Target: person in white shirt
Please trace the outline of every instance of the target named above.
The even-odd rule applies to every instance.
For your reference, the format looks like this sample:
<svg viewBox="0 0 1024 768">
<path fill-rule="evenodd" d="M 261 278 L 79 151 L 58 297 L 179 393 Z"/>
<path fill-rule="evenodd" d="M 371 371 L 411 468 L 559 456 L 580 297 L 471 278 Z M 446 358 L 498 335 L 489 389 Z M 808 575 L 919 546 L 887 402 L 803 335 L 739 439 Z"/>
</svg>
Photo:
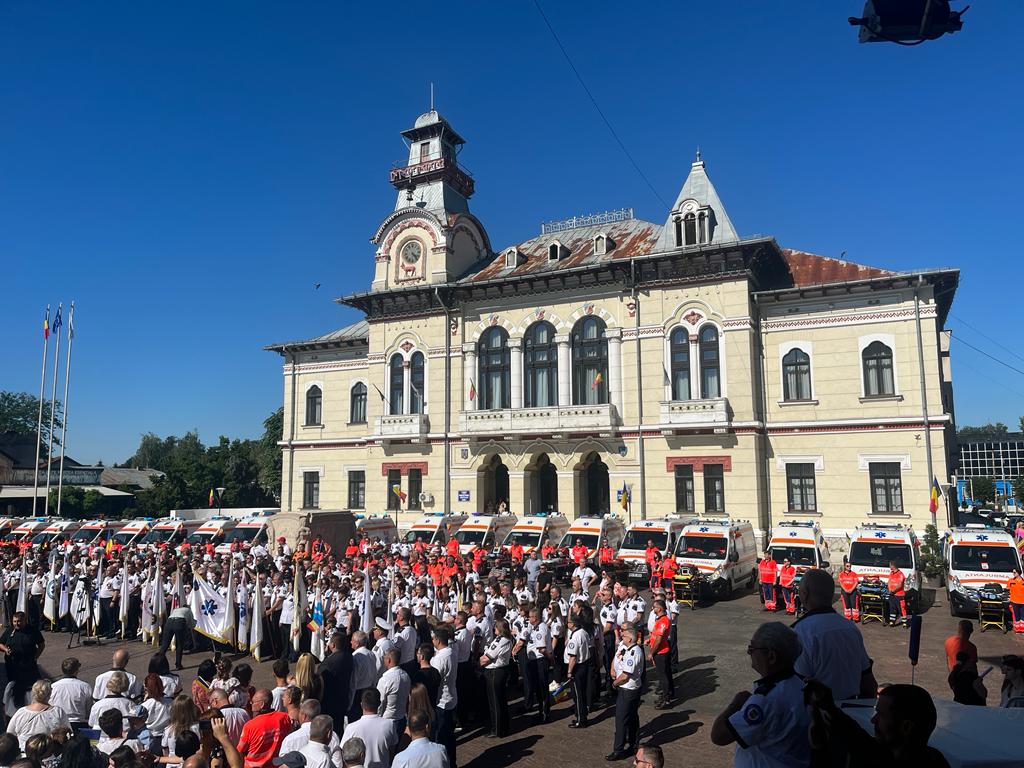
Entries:
<svg viewBox="0 0 1024 768">
<path fill-rule="evenodd" d="M 7 732 L 17 737 L 22 751 L 31 736 L 38 734 L 49 734 L 61 727 L 70 729 L 69 721 L 63 710 L 57 708 L 48 703 L 52 685 L 46 680 L 37 680 L 32 686 L 30 696 L 31 702 L 17 710 L 8 722 Z"/>
<path fill-rule="evenodd" d="M 333 718 L 327 715 L 318 715 L 309 722 L 308 741 L 298 751 L 304 756 L 306 768 L 343 768 L 341 756 L 340 745 L 335 749 L 330 745 L 339 740 L 333 729 Z M 280 754 L 287 754 L 283 740 Z"/>
<path fill-rule="evenodd" d="M 302 747 L 310 740 L 311 725 L 315 719 L 321 715 L 321 703 L 315 699 L 306 699 L 299 707 L 299 728 L 284 738 L 281 743 L 279 754 L 284 754 L 294 751 L 301 751 Z M 340 765 L 340 752 L 341 742 L 336 733 L 331 731 L 329 740 L 326 742 L 333 762 Z"/>
<path fill-rule="evenodd" d="M 400 665 L 408 674 L 415 671 L 417 665 L 415 655 L 417 644 L 417 637 L 415 629 L 412 624 L 412 615 L 410 609 L 403 607 L 397 611 L 396 626 L 401 628 L 396 633 L 393 639 L 396 648 L 399 652 L 400 660 Z"/>
<path fill-rule="evenodd" d="M 115 708 L 121 711 L 124 717 L 135 705 L 125 694 L 128 688 L 128 677 L 124 671 L 115 671 L 108 679 L 106 685 L 106 696 L 99 698 L 91 708 L 88 720 L 90 728 L 97 728 L 100 715 L 108 709 Z"/>
<path fill-rule="evenodd" d="M 494 637 L 486 647 L 478 660 L 485 672 L 492 730 L 487 736 L 494 738 L 503 738 L 508 735 L 509 724 L 508 701 L 506 688 L 513 645 L 510 628 L 506 619 L 498 619 L 494 626 Z"/>
<path fill-rule="evenodd" d="M 436 741 L 445 747 L 449 765 L 456 766 L 455 712 L 457 703 L 457 691 L 456 687 L 457 667 L 455 656 L 450 644 L 451 637 L 449 628 L 443 624 L 432 629 L 432 641 L 436 652 L 429 665 L 440 673 L 441 682 L 436 707 Z"/>
<path fill-rule="evenodd" d="M 209 693 L 209 701 L 210 707 L 219 709 L 223 716 L 228 735 L 232 742 L 237 744 L 240 740 L 242 729 L 250 717 L 244 708 L 232 706 L 229 700 L 229 695 L 225 690 L 218 688 L 212 688 Z"/>
<path fill-rule="evenodd" d="M 513 656 L 518 655 L 524 648 L 526 655 L 526 674 L 530 689 L 534 691 L 538 703 L 540 724 L 548 721 L 550 700 L 549 693 L 549 676 L 548 667 L 551 655 L 551 637 L 548 625 L 540 620 L 541 613 L 536 607 L 528 611 L 528 621 L 519 633 L 516 645 L 513 649 Z"/>
<path fill-rule="evenodd" d="M 639 742 L 639 713 L 641 680 L 645 664 L 643 651 L 637 643 L 637 633 L 631 624 L 621 628 L 621 642 L 613 658 L 611 669 L 613 677 L 612 687 L 617 691 L 615 715 L 615 733 L 612 753 L 606 757 L 610 760 L 619 760 L 633 753 Z"/>
<path fill-rule="evenodd" d="M 62 672 L 64 676 L 53 682 L 50 698 L 50 704 L 64 712 L 73 727 L 82 727 L 87 723 L 90 710 L 94 701 L 92 693 L 92 686 L 76 677 L 82 665 L 77 658 L 69 657 L 62 662 Z"/>
<path fill-rule="evenodd" d="M 397 745 L 398 741 L 392 722 L 381 717 L 378 713 L 381 703 L 381 693 L 374 687 L 364 690 L 360 700 L 361 718 L 347 725 L 341 739 L 343 755 L 346 743 L 355 738 L 361 739 L 364 745 L 364 757 L 363 768 L 389 768 L 392 753 Z"/>
<path fill-rule="evenodd" d="M 142 686 L 133 673 L 127 672 L 126 667 L 131 658 L 128 649 L 120 648 L 113 653 L 111 669 L 97 676 L 93 689 L 93 698 L 98 701 L 107 695 L 107 683 L 112 675 L 116 672 L 120 672 L 126 676 L 128 684 L 124 694 L 129 698 L 135 700 L 142 696 Z"/>
<path fill-rule="evenodd" d="M 159 740 L 170 721 L 170 713 L 172 698 L 166 695 L 163 681 L 160 675 L 156 673 L 151 673 L 143 680 L 146 693 L 146 697 L 141 705 L 146 710 L 146 728 L 155 739 Z"/>
<path fill-rule="evenodd" d="M 378 682 L 377 689 L 381 696 L 380 715 L 394 723 L 396 738 L 404 731 L 409 693 L 411 689 L 411 681 L 409 676 L 399 665 L 399 655 L 397 649 L 390 649 L 384 656 L 385 671 Z"/>
<path fill-rule="evenodd" d="M 124 719 L 117 710 L 107 709 L 99 718 L 99 725 L 101 736 L 96 745 L 97 750 L 108 755 L 124 745 L 130 748 L 136 753 L 143 752 L 142 743 L 136 739 L 130 739 L 126 737 L 124 727 Z"/>
<path fill-rule="evenodd" d="M 357 720 L 361 714 L 360 702 L 362 691 L 375 687 L 380 675 L 377 658 L 369 647 L 369 639 L 366 633 L 362 631 L 356 631 L 352 636 L 351 641 L 352 655 L 351 659 L 352 667 L 350 688 L 353 698 L 353 702 L 348 715 L 349 722 Z"/>
<path fill-rule="evenodd" d="M 373 628 L 373 636 L 374 642 L 372 651 L 376 659 L 376 663 L 378 672 L 378 680 L 385 670 L 384 659 L 385 654 L 390 650 L 397 649 L 393 641 L 387 636 L 391 630 L 391 624 L 381 617 L 378 617 Z"/>
<path fill-rule="evenodd" d="M 590 633 L 585 626 L 579 613 L 570 612 L 567 623 L 570 633 L 567 640 L 564 655 L 568 677 L 572 682 L 572 692 L 575 705 L 576 719 L 568 725 L 572 728 L 584 728 L 588 727 L 589 703 L 589 686 L 593 663 L 593 645 Z"/>
<path fill-rule="evenodd" d="M 392 763 L 392 768 L 449 768 L 450 764 L 445 750 L 442 746 L 429 740 L 427 736 L 430 725 L 428 715 L 423 712 L 414 712 L 411 718 L 406 732 L 411 740 L 409 746 L 404 750 L 396 755 Z"/>
<path fill-rule="evenodd" d="M 580 581 L 583 593 L 589 597 L 589 589 L 590 585 L 597 577 L 596 572 L 585 562 L 576 567 L 572 573 L 572 580 L 579 579 Z"/>
</svg>

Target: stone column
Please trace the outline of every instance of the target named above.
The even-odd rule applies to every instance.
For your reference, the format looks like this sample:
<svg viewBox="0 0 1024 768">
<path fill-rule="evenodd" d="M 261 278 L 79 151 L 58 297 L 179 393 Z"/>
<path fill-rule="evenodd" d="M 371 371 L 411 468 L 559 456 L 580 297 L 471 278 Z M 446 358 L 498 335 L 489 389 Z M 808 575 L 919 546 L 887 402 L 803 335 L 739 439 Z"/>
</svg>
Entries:
<svg viewBox="0 0 1024 768">
<path fill-rule="evenodd" d="M 582 473 L 574 470 L 557 470 L 558 492 L 558 506 L 557 511 L 571 521 L 579 516 L 580 494 L 578 490 L 579 483 Z"/>
<path fill-rule="evenodd" d="M 554 338 L 557 346 L 558 398 L 558 405 L 563 407 L 571 405 L 571 353 L 568 334 L 556 334 Z"/>
<path fill-rule="evenodd" d="M 512 409 L 521 409 L 523 405 L 523 338 L 508 338 L 508 345 L 510 352 L 510 403 Z"/>
<path fill-rule="evenodd" d="M 464 381 L 463 391 L 461 399 L 463 403 L 463 410 L 469 411 L 476 409 L 476 400 L 470 400 L 468 395 L 476 382 L 477 368 L 477 352 L 476 345 L 472 343 L 462 344 Z"/>
<path fill-rule="evenodd" d="M 411 407 L 411 378 L 410 361 L 406 360 L 402 362 L 403 372 L 403 406 L 402 413 L 409 414 L 412 412 Z"/>
<path fill-rule="evenodd" d="M 524 515 L 529 509 L 529 502 L 527 497 L 524 471 L 517 471 L 509 470 L 509 511 L 520 516 Z"/>
<path fill-rule="evenodd" d="M 620 328 L 614 328 L 605 330 L 605 335 L 608 344 L 609 392 L 609 400 L 615 409 L 620 424 L 623 418 L 623 406 L 621 350 L 622 332 Z"/>
<path fill-rule="evenodd" d="M 689 357 L 690 383 L 690 399 L 700 399 L 701 395 L 700 384 L 700 352 L 698 340 L 698 335 L 695 333 L 689 333 L 689 348 L 690 352 Z"/>
</svg>

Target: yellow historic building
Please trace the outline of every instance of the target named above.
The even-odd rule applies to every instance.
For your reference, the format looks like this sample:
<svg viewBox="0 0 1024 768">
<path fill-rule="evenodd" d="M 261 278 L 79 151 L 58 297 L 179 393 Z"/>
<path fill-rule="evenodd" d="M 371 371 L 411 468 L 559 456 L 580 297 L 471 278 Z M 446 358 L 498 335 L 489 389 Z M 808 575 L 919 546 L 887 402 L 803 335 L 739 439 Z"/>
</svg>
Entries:
<svg viewBox="0 0 1024 768">
<path fill-rule="evenodd" d="M 955 444 L 948 336 L 943 326 L 958 282 L 957 269 L 894 272 L 783 248 L 771 237 L 740 237 L 698 156 L 663 224 L 642 221 L 626 209 L 542 225 L 541 235 L 496 250 L 469 205 L 475 182 L 455 161 L 463 140 L 443 117 L 431 110 L 402 133 L 410 147 L 408 164 L 390 172 L 397 203 L 373 236 L 375 273 L 368 291 L 337 299 L 365 313 L 365 320 L 318 337 L 269 347 L 284 358 L 283 510 L 326 509 L 398 511 L 403 522 L 422 511 L 474 512 L 502 499 L 516 515 L 555 510 L 571 518 L 611 510 L 633 518 L 713 513 L 751 520 L 760 531 L 784 517 L 819 518 L 824 529 L 847 529 L 868 519 L 925 525 L 932 477 L 945 485 Z M 628 491 L 628 511 L 619 503 L 623 488 Z"/>
</svg>

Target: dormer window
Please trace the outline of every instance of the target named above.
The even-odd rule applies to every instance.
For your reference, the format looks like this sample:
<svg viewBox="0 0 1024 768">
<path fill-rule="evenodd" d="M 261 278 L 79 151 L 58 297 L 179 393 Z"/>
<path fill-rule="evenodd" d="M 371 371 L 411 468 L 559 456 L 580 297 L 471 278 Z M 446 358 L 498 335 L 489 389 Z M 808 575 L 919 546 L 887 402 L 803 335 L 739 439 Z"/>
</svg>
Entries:
<svg viewBox="0 0 1024 768">
<path fill-rule="evenodd" d="M 419 162 L 424 162 L 429 158 L 430 150 L 430 142 L 422 142 L 419 147 Z"/>
<path fill-rule="evenodd" d="M 683 218 L 684 240 L 684 245 L 693 245 L 697 243 L 697 235 L 696 218 L 693 213 L 687 213 Z"/>
<path fill-rule="evenodd" d="M 513 268 L 518 266 L 523 263 L 522 254 L 517 248 L 513 247 L 506 250 L 505 253 L 505 268 Z"/>
<path fill-rule="evenodd" d="M 566 250 L 559 241 L 553 241 L 548 247 L 548 261 L 557 261 L 565 255 Z"/>
<path fill-rule="evenodd" d="M 677 247 L 683 245 L 683 239 L 682 220 L 679 216 L 674 219 L 675 240 L 675 244 Z"/>
<path fill-rule="evenodd" d="M 708 216 L 706 211 L 701 211 L 698 216 L 698 225 L 697 227 L 698 243 L 708 243 Z"/>
<path fill-rule="evenodd" d="M 594 254 L 600 256 L 606 255 L 614 246 L 614 243 L 603 233 L 594 236 Z"/>
</svg>

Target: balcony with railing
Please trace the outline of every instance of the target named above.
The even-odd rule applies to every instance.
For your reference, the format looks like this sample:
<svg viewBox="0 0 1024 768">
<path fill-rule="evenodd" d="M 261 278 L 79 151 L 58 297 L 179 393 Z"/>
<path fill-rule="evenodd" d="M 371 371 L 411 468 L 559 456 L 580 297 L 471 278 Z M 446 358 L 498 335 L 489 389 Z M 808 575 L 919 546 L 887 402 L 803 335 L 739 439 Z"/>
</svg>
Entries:
<svg viewBox="0 0 1024 768">
<path fill-rule="evenodd" d="M 492 437 L 504 435 L 543 434 L 560 434 L 584 432 L 613 433 L 620 425 L 621 421 L 615 407 L 609 403 L 589 405 L 572 405 L 500 410 L 469 410 L 459 412 L 459 429 L 461 434 L 473 438 Z"/>
<path fill-rule="evenodd" d="M 375 419 L 375 433 L 373 439 L 382 441 L 403 440 L 424 441 L 429 431 L 429 417 L 425 414 L 414 413 L 408 414 L 385 415 Z"/>
<path fill-rule="evenodd" d="M 660 421 L 663 432 L 670 433 L 676 430 L 705 429 L 724 430 L 730 428 L 732 416 L 727 397 L 671 401 L 660 401 Z"/>
</svg>

